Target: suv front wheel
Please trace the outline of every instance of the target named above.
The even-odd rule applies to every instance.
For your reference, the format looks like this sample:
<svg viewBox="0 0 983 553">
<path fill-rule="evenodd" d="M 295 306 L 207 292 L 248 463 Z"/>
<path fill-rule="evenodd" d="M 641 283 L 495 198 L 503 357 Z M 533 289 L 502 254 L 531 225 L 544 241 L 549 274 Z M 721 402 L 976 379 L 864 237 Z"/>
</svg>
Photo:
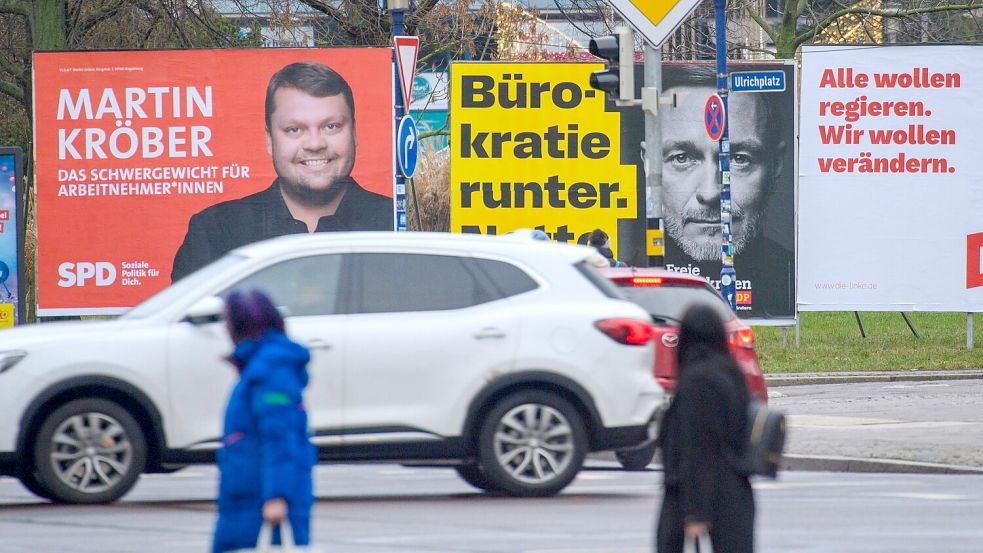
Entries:
<svg viewBox="0 0 983 553">
<path fill-rule="evenodd" d="M 97 398 L 87 398 L 69 402 L 51 412 L 41 425 L 35 440 L 33 476 L 46 497 L 61 503 L 107 503 L 115 501 L 131 489 L 144 469 L 146 458 L 146 441 L 140 425 L 127 411 L 115 403 Z"/>
<path fill-rule="evenodd" d="M 495 492 L 499 491 L 489 480 L 483 468 L 475 464 L 463 464 L 455 466 L 455 470 L 462 479 L 469 484 L 481 490 L 488 492 Z"/>
<path fill-rule="evenodd" d="M 478 437 L 478 457 L 485 476 L 494 488 L 514 496 L 546 496 L 556 494 L 573 480 L 581 467 L 588 448 L 587 434 L 582 417 L 569 402 L 553 394 L 536 390 L 527 390 L 510 395 L 499 402 L 489 411 L 481 426 Z"/>
</svg>

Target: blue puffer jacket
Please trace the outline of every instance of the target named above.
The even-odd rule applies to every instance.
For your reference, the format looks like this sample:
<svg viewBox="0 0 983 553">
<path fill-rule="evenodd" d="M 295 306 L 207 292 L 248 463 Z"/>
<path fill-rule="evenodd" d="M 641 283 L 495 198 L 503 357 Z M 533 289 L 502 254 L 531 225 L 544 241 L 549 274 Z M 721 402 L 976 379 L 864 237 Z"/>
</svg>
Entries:
<svg viewBox="0 0 983 553">
<path fill-rule="evenodd" d="M 281 332 L 271 329 L 259 340 L 243 340 L 233 354 L 243 371 L 230 396 L 225 415 L 223 447 L 218 453 L 218 463 L 221 473 L 218 500 L 219 511 L 261 509 L 262 503 L 271 498 L 286 498 L 291 516 L 309 513 L 313 500 L 311 471 L 317 457 L 316 450 L 309 440 L 307 414 L 301 393 L 308 383 L 307 364 L 311 356 L 306 348 L 290 340 Z"/>
</svg>

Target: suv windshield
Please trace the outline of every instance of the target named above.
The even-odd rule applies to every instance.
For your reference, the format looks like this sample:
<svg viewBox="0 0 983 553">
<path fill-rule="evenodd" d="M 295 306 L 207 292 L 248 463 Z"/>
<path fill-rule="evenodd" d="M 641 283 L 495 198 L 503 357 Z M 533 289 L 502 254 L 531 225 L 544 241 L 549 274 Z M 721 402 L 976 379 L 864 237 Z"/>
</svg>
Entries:
<svg viewBox="0 0 983 553">
<path fill-rule="evenodd" d="M 636 287 L 628 286 L 619 287 L 620 292 L 630 300 L 646 309 L 653 317 L 667 318 L 678 324 L 681 320 L 687 308 L 694 303 L 699 303 L 707 305 L 714 309 L 724 322 L 734 319 L 735 315 L 728 305 L 713 291 L 704 287 L 664 285 L 647 287 L 643 286 Z"/>
<path fill-rule="evenodd" d="M 151 316 L 162 308 L 191 292 L 213 278 L 217 274 L 224 272 L 228 269 L 245 261 L 247 257 L 231 254 L 225 256 L 206 266 L 188 275 L 121 315 L 119 319 L 139 319 Z"/>
</svg>

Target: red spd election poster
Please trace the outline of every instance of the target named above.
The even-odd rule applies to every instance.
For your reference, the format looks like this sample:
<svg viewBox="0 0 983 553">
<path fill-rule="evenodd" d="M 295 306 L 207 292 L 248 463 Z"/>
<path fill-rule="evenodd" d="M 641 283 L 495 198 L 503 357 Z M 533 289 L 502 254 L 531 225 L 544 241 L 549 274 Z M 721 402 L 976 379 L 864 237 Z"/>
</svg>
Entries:
<svg viewBox="0 0 983 553">
<path fill-rule="evenodd" d="M 38 256 L 38 315 L 118 314 L 239 245 L 284 234 L 336 230 L 384 230 L 393 228 L 393 76 L 391 48 L 361 48 L 35 53 L 34 80 Z M 331 205 L 320 219 L 313 221 L 294 215 L 297 204 Z"/>
</svg>

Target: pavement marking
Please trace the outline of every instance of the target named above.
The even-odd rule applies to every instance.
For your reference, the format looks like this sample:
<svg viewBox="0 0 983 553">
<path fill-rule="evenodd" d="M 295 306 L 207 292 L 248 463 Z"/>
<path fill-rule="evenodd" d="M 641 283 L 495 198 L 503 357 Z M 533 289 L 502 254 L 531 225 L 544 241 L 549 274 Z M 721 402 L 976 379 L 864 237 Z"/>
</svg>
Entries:
<svg viewBox="0 0 983 553">
<path fill-rule="evenodd" d="M 930 382 L 932 383 L 916 384 L 896 384 L 885 386 L 884 385 L 884 389 L 911 389 L 916 388 L 939 387 L 951 387 L 951 384 L 940 382 Z"/>
<path fill-rule="evenodd" d="M 908 483 L 904 480 L 891 481 L 879 480 L 845 481 L 836 482 L 826 480 L 806 481 L 798 481 L 794 482 L 786 481 L 768 481 L 756 480 L 752 482 L 752 487 L 756 490 L 787 490 L 811 488 L 850 488 L 870 486 L 895 485 L 904 485 Z"/>
<path fill-rule="evenodd" d="M 140 479 L 165 479 L 188 478 L 200 478 L 206 476 L 204 473 L 191 471 L 186 471 L 182 469 L 176 472 L 170 473 L 156 473 L 142 474 Z"/>
<path fill-rule="evenodd" d="M 617 479 L 621 477 L 621 475 L 606 474 L 599 472 L 582 472 L 577 474 L 577 479 L 582 480 L 610 480 Z"/>
<path fill-rule="evenodd" d="M 899 420 L 889 419 L 856 417 L 825 415 L 787 415 L 787 419 L 789 426 L 811 427 L 842 427 L 872 425 L 893 424 L 903 422 Z"/>
<path fill-rule="evenodd" d="M 643 485 L 597 486 L 586 486 L 574 484 L 564 490 L 565 492 L 574 495 L 618 494 L 623 492 L 638 493 L 646 495 L 660 489 L 656 484 Z"/>
<path fill-rule="evenodd" d="M 573 549 L 566 548 L 562 549 L 546 549 L 526 550 L 521 553 L 650 553 L 652 549 L 640 548 L 620 548 L 588 549 Z"/>
<path fill-rule="evenodd" d="M 972 499 L 966 496 L 950 494 L 928 493 L 910 493 L 900 492 L 898 493 L 882 493 L 864 494 L 876 497 L 885 497 L 922 500 L 937 501 L 962 501 Z"/>
<path fill-rule="evenodd" d="M 890 419 L 822 415 L 787 415 L 788 425 L 792 427 L 809 428 L 866 428 L 875 427 L 903 429 L 908 428 L 933 428 L 982 424 L 978 422 L 966 421 L 906 421 Z"/>
</svg>

